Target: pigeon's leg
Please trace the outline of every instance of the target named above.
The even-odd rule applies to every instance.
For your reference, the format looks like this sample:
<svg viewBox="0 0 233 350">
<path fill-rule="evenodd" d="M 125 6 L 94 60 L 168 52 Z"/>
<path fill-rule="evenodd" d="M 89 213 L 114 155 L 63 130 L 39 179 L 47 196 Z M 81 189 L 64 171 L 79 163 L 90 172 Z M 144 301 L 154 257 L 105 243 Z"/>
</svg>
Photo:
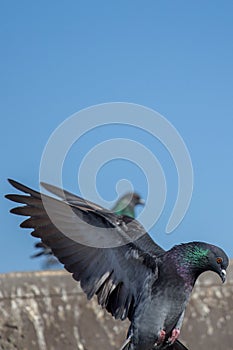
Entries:
<svg viewBox="0 0 233 350">
<path fill-rule="evenodd" d="M 172 334 L 170 338 L 168 340 L 169 343 L 172 344 L 177 340 L 180 334 L 180 329 L 178 328 L 174 328 L 172 332 Z"/>
<path fill-rule="evenodd" d="M 166 335 L 166 334 L 165 330 L 161 329 L 158 335 L 158 339 L 156 343 L 154 345 L 156 346 L 162 344 L 164 342 Z"/>
<path fill-rule="evenodd" d="M 162 329 L 159 334 L 159 338 L 158 341 L 159 343 L 163 343 L 165 339 L 166 334 L 165 330 Z"/>
<path fill-rule="evenodd" d="M 183 320 L 184 316 L 184 312 L 183 312 L 180 317 L 175 327 L 172 331 L 172 333 L 168 340 L 169 343 L 172 344 L 177 340 L 180 334 L 180 330 Z"/>
</svg>

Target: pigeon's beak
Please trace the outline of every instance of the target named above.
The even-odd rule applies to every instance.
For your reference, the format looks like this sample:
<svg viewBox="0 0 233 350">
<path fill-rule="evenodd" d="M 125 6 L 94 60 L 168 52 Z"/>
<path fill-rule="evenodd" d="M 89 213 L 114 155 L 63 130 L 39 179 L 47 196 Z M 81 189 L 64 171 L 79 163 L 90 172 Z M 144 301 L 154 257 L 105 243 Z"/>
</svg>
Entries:
<svg viewBox="0 0 233 350">
<path fill-rule="evenodd" d="M 144 200 L 140 198 L 138 202 L 138 204 L 143 205 L 145 205 L 145 201 Z"/>
<path fill-rule="evenodd" d="M 225 269 L 221 269 L 220 273 L 220 277 L 221 277 L 223 284 L 225 282 L 226 278 L 226 270 Z"/>
</svg>

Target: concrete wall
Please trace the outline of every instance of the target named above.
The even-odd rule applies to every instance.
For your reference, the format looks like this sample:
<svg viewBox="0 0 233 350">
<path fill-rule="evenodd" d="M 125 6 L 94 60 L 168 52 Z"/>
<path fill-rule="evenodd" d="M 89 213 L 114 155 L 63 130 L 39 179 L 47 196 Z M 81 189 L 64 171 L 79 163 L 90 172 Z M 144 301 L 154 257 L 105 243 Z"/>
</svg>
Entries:
<svg viewBox="0 0 233 350">
<path fill-rule="evenodd" d="M 128 322 L 115 321 L 112 317 L 98 306 L 95 300 L 87 301 L 86 297 L 80 288 L 78 283 L 73 280 L 70 275 L 64 271 L 44 271 L 28 273 L 15 273 L 0 275 L 0 350 L 75 350 L 115 350 L 119 349 L 125 337 L 128 326 Z M 181 340 L 192 350 L 208 349 L 215 350 L 233 350 L 233 345 L 233 261 L 229 269 L 227 282 L 224 286 L 216 274 L 208 273 L 202 275 L 194 290 L 191 301 L 187 310 L 181 334 Z"/>
</svg>

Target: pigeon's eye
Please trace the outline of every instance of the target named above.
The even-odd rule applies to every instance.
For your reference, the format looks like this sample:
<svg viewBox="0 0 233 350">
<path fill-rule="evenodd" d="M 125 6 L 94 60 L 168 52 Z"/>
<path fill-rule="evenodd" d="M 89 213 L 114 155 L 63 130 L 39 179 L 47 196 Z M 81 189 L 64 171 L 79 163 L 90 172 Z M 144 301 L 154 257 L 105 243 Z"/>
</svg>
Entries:
<svg viewBox="0 0 233 350">
<path fill-rule="evenodd" d="M 216 260 L 217 263 L 220 264 L 224 261 L 223 260 L 221 257 L 218 257 Z"/>
</svg>

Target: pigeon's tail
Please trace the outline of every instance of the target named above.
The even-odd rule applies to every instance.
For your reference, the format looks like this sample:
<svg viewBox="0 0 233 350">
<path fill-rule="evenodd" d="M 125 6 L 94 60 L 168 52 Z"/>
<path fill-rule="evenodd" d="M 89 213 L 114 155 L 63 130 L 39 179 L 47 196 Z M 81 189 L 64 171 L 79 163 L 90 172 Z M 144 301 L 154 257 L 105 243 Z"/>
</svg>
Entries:
<svg viewBox="0 0 233 350">
<path fill-rule="evenodd" d="M 189 350 L 179 341 L 177 340 L 172 344 L 168 342 L 165 342 L 161 344 L 154 346 L 152 350 Z M 126 350 L 130 350 L 130 348 L 126 348 Z"/>
<path fill-rule="evenodd" d="M 188 350 L 181 342 L 177 340 L 177 341 L 173 342 L 175 343 L 171 345 L 166 344 L 164 348 L 164 345 L 157 346 L 153 348 L 154 350 L 158 348 L 159 349 L 164 350 L 162 349 L 171 350 Z M 131 338 L 128 338 L 124 343 L 120 349 L 121 350 L 131 350 L 131 346 L 132 344 L 130 342 Z"/>
<path fill-rule="evenodd" d="M 131 336 L 129 336 L 125 341 L 120 349 L 121 350 L 130 350 L 130 344 Z"/>
<path fill-rule="evenodd" d="M 172 345 L 168 347 L 168 350 L 188 350 L 180 341 L 176 340 Z"/>
</svg>

